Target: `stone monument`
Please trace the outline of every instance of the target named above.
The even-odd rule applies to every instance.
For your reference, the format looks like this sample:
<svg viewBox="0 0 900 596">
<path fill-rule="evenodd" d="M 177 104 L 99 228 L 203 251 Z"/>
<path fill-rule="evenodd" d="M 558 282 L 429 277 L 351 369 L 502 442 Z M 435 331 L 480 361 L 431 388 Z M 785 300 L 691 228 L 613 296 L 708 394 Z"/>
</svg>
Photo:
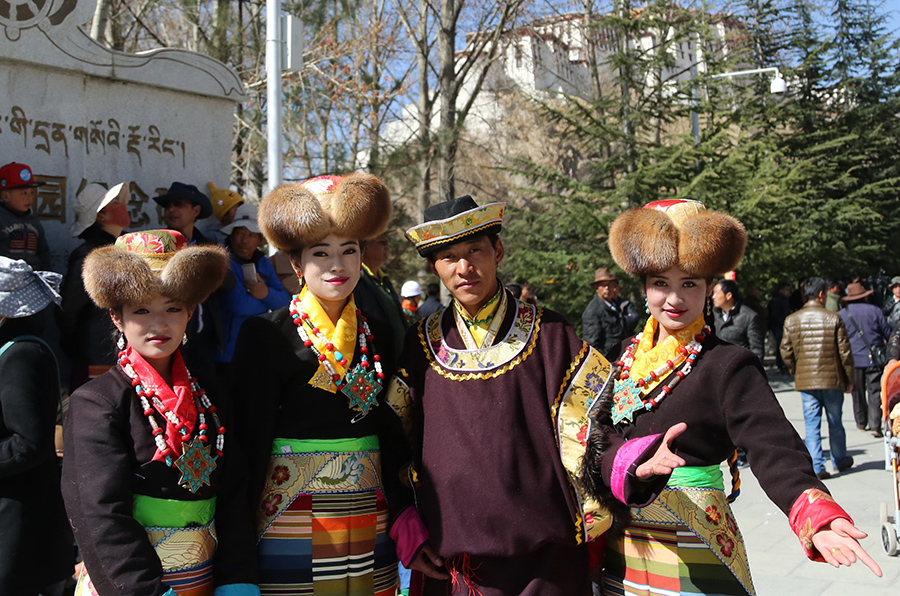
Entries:
<svg viewBox="0 0 900 596">
<path fill-rule="evenodd" d="M 125 180 L 131 184 L 131 231 L 159 226 L 161 213 L 152 199 L 174 181 L 192 183 L 205 192 L 209 181 L 222 188 L 229 185 L 234 105 L 245 98 L 243 84 L 231 68 L 207 56 L 172 48 L 132 54 L 110 50 L 90 38 L 79 26 L 89 21 L 95 8 L 94 0 L 0 0 L 0 163 L 23 162 L 31 166 L 37 180 L 48 183 L 38 189 L 36 209 L 47 231 L 55 270 L 64 272 L 67 254 L 81 241 L 71 236 L 74 198 L 85 185 L 96 182 L 108 186 Z"/>
</svg>

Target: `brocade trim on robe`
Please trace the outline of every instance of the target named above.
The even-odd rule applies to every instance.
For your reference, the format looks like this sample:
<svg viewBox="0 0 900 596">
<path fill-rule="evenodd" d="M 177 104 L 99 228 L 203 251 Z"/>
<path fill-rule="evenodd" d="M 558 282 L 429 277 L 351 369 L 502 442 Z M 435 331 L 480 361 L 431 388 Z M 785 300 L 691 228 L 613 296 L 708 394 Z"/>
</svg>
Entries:
<svg viewBox="0 0 900 596">
<path fill-rule="evenodd" d="M 756 595 L 752 581 L 744 542 L 730 506 L 723 490 L 699 487 L 668 487 L 663 490 L 658 499 L 646 507 L 640 509 L 632 518 L 636 521 L 665 525 L 684 525 L 694 532 L 729 570 L 750 596 Z"/>
<path fill-rule="evenodd" d="M 261 537 L 269 527 L 300 494 L 325 494 L 373 491 L 380 488 L 380 451 L 360 451 L 356 452 L 330 452 L 273 454 L 269 461 L 265 484 L 256 516 L 257 536 Z"/>
<path fill-rule="evenodd" d="M 420 324 L 418 328 L 419 337 L 427 358 L 432 368 L 442 376 L 454 380 L 490 379 L 504 374 L 525 360 L 533 351 L 539 336 L 542 308 L 522 302 L 517 302 L 517 310 L 515 319 L 506 336 L 493 346 L 476 350 L 457 350 L 447 345 L 441 325 L 441 321 L 444 310 L 439 311 L 430 316 L 424 324 Z"/>
<path fill-rule="evenodd" d="M 610 528 L 613 520 L 611 513 L 585 491 L 578 479 L 590 433 L 591 419 L 589 415 L 591 408 L 598 399 L 610 377 L 610 365 L 597 351 L 584 344 L 582 349 L 569 368 L 551 412 L 555 425 L 555 430 L 560 452 L 560 457 L 568 477 L 570 490 L 577 505 L 578 517 L 575 521 L 577 533 L 576 540 L 578 544 L 599 537 Z"/>
<path fill-rule="evenodd" d="M 393 410 L 400 420 L 403 432 L 409 442 L 414 443 L 415 424 L 413 420 L 410 389 L 402 377 L 407 377 L 406 369 L 398 368 L 396 375 L 392 377 L 385 394 L 385 402 Z M 408 488 L 414 488 L 417 483 L 417 476 L 412 460 L 401 468 L 400 473 L 401 482 Z"/>
<path fill-rule="evenodd" d="M 385 401 L 392 409 L 400 420 L 402 428 L 406 437 L 411 441 L 413 436 L 414 424 L 412 413 L 411 398 L 410 391 L 408 386 L 401 377 L 405 377 L 407 373 L 404 369 L 400 368 L 392 378 L 385 393 Z"/>
<path fill-rule="evenodd" d="M 162 581 L 180 595 L 189 596 L 212 596 L 214 590 L 213 571 L 213 561 L 218 540 L 215 528 L 215 522 L 211 521 L 204 526 L 183 528 L 159 527 L 151 527 L 145 528 L 149 539 L 159 558 L 164 573 Z M 99 596 L 90 579 L 89 571 L 83 566 L 79 574 L 74 596 Z"/>
</svg>

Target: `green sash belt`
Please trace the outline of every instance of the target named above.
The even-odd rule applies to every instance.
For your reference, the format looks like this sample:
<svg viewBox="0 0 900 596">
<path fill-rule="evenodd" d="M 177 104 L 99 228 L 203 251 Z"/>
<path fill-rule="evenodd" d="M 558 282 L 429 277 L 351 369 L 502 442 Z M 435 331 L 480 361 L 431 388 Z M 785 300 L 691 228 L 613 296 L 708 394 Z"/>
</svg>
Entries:
<svg viewBox="0 0 900 596">
<path fill-rule="evenodd" d="M 379 445 L 378 436 L 371 435 L 360 438 L 332 439 L 290 439 L 276 438 L 273 442 L 272 455 L 332 452 L 352 452 L 379 451 Z"/>
<path fill-rule="evenodd" d="M 675 487 L 683 487 L 712 488 L 724 491 L 724 479 L 723 474 L 719 465 L 712 465 L 708 466 L 688 466 L 677 468 L 673 471 L 666 486 Z"/>
<path fill-rule="evenodd" d="M 133 516 L 140 525 L 146 528 L 158 527 L 175 528 L 185 528 L 191 526 L 205 526 L 213 520 L 215 511 L 216 498 L 196 501 L 185 501 L 156 498 L 142 495 L 134 495 Z"/>
</svg>

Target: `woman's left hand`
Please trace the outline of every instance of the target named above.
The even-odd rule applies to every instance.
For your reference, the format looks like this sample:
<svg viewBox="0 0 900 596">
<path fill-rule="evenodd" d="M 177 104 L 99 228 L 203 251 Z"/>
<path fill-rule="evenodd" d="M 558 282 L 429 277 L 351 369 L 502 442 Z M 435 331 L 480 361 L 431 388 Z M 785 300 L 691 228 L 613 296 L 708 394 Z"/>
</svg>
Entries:
<svg viewBox="0 0 900 596">
<path fill-rule="evenodd" d="M 843 565 L 850 566 L 859 559 L 878 577 L 882 577 L 882 571 L 878 564 L 873 560 L 859 543 L 858 540 L 865 538 L 867 534 L 853 525 L 848 519 L 838 518 L 822 528 L 811 537 L 813 544 L 823 557 L 825 561 L 835 567 L 839 567 Z"/>
<path fill-rule="evenodd" d="M 685 460 L 671 451 L 671 444 L 673 440 L 687 429 L 687 424 L 683 422 L 672 426 L 667 431 L 662 443 L 655 453 L 649 460 L 637 467 L 635 474 L 640 480 L 646 480 L 653 476 L 664 475 L 670 474 L 674 469 L 685 465 Z"/>
</svg>

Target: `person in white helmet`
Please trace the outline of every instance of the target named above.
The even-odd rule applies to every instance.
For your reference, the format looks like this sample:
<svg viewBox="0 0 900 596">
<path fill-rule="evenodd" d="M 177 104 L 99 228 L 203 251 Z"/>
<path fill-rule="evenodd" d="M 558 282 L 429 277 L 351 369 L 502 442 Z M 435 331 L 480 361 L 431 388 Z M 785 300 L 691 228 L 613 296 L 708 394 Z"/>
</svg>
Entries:
<svg viewBox="0 0 900 596">
<path fill-rule="evenodd" d="M 418 306 L 423 292 L 419 283 L 415 281 L 411 280 L 405 282 L 401 288 L 402 306 L 403 313 L 405 317 L 407 325 L 410 325 L 419 319 Z"/>
</svg>

